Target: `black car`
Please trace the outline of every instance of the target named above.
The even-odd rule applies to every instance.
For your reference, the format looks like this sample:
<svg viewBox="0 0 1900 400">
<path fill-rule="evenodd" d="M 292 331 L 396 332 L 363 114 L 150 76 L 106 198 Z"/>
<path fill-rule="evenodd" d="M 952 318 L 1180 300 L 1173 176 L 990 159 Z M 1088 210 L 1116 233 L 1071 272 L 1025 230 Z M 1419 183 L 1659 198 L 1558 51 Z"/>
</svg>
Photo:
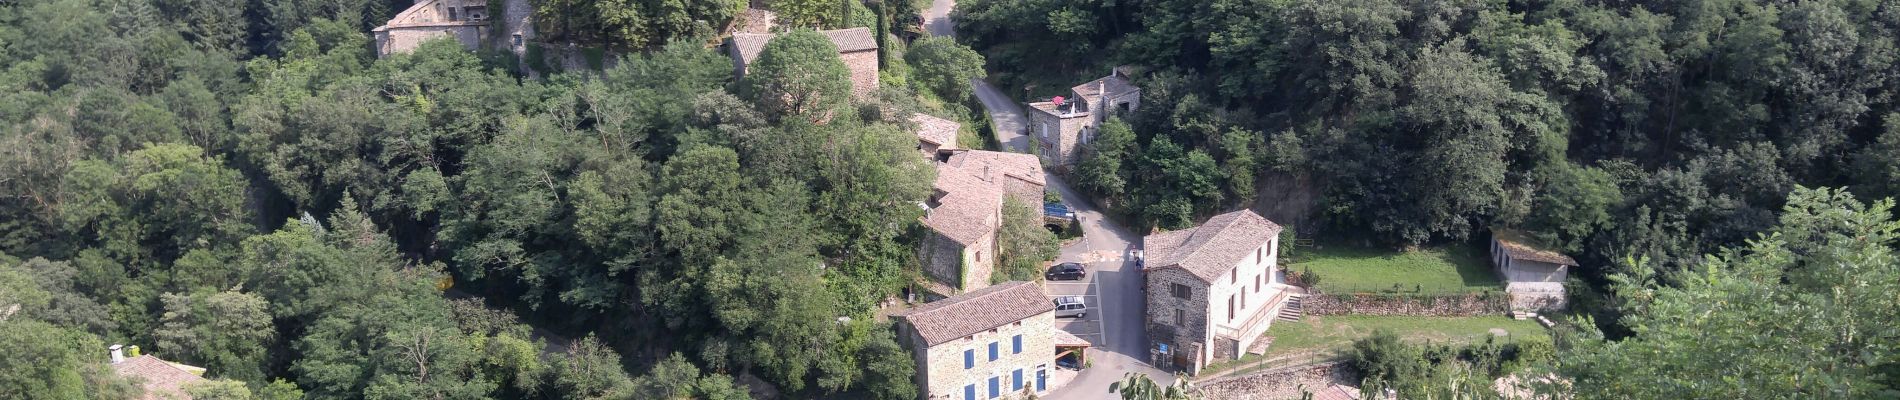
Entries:
<svg viewBox="0 0 1900 400">
<path fill-rule="evenodd" d="M 1059 264 L 1050 268 L 1045 274 L 1045 278 L 1052 281 L 1057 280 L 1081 280 L 1085 279 L 1087 274 L 1083 265 L 1079 263 L 1071 262 Z"/>
</svg>

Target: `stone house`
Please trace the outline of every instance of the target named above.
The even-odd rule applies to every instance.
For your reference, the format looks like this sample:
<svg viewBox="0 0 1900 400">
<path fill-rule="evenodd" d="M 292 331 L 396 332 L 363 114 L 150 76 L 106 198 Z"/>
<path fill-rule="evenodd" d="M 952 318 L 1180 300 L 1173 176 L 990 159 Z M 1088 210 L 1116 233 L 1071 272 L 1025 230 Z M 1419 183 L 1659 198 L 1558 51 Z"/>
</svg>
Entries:
<svg viewBox="0 0 1900 400">
<path fill-rule="evenodd" d="M 972 176 L 954 173 L 939 173 L 933 185 L 933 194 L 923 205 L 926 210 L 923 223 L 930 231 L 923 240 L 918 253 L 926 278 L 950 287 L 949 292 L 982 288 L 989 284 L 995 263 L 997 230 L 1001 225 L 1001 207 L 1004 194 L 1001 190 Z"/>
<path fill-rule="evenodd" d="M 994 186 L 1003 188 L 1004 192 L 1017 200 L 1032 207 L 1038 207 L 1042 204 L 1046 190 L 1046 175 L 1037 157 L 1029 154 L 976 150 L 953 150 L 944 153 L 944 160 L 938 167 L 939 174 L 962 174 L 970 176 Z"/>
<path fill-rule="evenodd" d="M 899 339 L 912 350 L 921 398 L 936 400 L 979 400 L 1001 398 L 1026 398 L 1029 394 L 1042 395 L 1061 384 L 1051 372 L 1057 352 L 1059 330 L 1054 325 L 1054 306 L 1040 285 L 1032 282 L 1014 281 L 968 292 L 926 304 L 892 316 L 896 320 Z"/>
<path fill-rule="evenodd" d="M 862 99 L 871 96 L 879 86 L 879 74 L 878 44 L 870 28 L 855 28 L 817 31 L 829 39 L 838 49 L 840 57 L 850 72 L 854 97 Z M 728 41 L 728 52 L 733 61 L 736 74 L 741 77 L 747 74 L 749 65 L 757 59 L 765 46 L 777 34 L 735 33 Z"/>
<path fill-rule="evenodd" d="M 144 391 L 141 400 L 192 400 L 191 396 L 184 392 L 185 386 L 206 380 L 199 375 L 204 374 L 205 369 L 166 361 L 151 355 L 136 355 L 137 345 L 129 348 L 136 354 L 130 358 L 125 357 L 126 346 L 116 344 L 109 347 L 111 354 L 111 368 L 119 374 L 137 381 Z"/>
<path fill-rule="evenodd" d="M 921 113 L 911 115 L 910 121 L 916 126 L 915 131 L 919 141 L 918 148 L 924 158 L 928 160 L 937 161 L 939 152 L 958 149 L 956 141 L 961 125 L 953 121 Z"/>
<path fill-rule="evenodd" d="M 1511 229 L 1494 228 L 1490 248 L 1491 257 L 1495 268 L 1505 286 L 1506 293 L 1510 296 L 1512 313 L 1521 317 L 1533 316 L 1538 312 L 1561 310 L 1568 306 L 1564 285 L 1569 268 L 1578 266 L 1577 262 L 1568 256 L 1548 248 L 1532 237 Z"/>
<path fill-rule="evenodd" d="M 475 50 L 485 39 L 489 28 L 487 4 L 486 0 L 420 0 L 382 25 L 372 29 L 378 58 L 393 54 L 413 51 L 421 42 L 439 37 L 452 37 L 466 48 Z"/>
<path fill-rule="evenodd" d="M 1029 135 L 1036 140 L 1038 153 L 1044 162 L 1063 171 L 1078 160 L 1080 146 L 1093 140 L 1097 127 L 1111 116 L 1129 113 L 1138 108 L 1140 103 L 1140 90 L 1118 68 L 1108 76 L 1072 87 L 1070 97 L 1028 103 Z"/>
<path fill-rule="evenodd" d="M 1262 352 L 1265 347 L 1255 348 L 1258 339 L 1268 328 L 1291 294 L 1277 259 L 1281 227 L 1248 209 L 1215 216 L 1199 227 L 1150 235 L 1143 239 L 1147 332 L 1154 344 L 1149 349 L 1154 366 L 1180 368 L 1194 374 L 1212 362 L 1238 358 L 1242 352 Z"/>
</svg>

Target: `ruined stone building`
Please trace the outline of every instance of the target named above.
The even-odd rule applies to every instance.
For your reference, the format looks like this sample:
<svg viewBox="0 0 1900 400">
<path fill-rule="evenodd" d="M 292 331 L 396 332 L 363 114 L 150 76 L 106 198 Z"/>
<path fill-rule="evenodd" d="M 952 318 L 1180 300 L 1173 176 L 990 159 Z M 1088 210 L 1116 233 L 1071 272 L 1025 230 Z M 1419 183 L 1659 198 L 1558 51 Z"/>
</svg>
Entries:
<svg viewBox="0 0 1900 400">
<path fill-rule="evenodd" d="M 490 14 L 485 0 L 420 0 L 384 24 L 372 30 L 377 56 L 382 57 L 397 53 L 406 53 L 412 51 L 424 41 L 440 37 L 452 37 L 466 48 L 474 49 L 481 45 L 486 38 Z"/>
</svg>

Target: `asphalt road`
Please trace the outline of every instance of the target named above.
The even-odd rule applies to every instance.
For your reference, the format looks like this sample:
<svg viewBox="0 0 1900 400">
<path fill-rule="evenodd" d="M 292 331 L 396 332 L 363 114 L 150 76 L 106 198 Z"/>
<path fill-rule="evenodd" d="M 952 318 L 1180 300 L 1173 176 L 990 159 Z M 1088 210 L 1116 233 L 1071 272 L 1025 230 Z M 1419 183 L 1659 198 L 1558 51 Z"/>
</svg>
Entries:
<svg viewBox="0 0 1900 400">
<path fill-rule="evenodd" d="M 1141 291 L 1143 277 L 1128 255 L 1139 247 L 1140 236 L 1106 218 L 1091 203 L 1074 191 L 1058 176 L 1051 174 L 1046 179 L 1049 187 L 1056 190 L 1081 220 L 1083 239 L 1064 247 L 1057 261 L 1086 263 L 1091 279 L 1090 283 L 1051 282 L 1047 287 L 1051 295 L 1083 295 L 1090 306 L 1086 317 L 1061 319 L 1057 326 L 1095 344 L 1086 353 L 1091 363 L 1074 380 L 1041 398 L 1055 400 L 1094 400 L 1114 397 L 1113 389 L 1126 373 L 1142 373 L 1162 384 L 1171 384 L 1174 377 L 1147 364 L 1144 307 Z M 971 80 L 974 91 L 990 116 L 992 128 L 1005 151 L 1028 152 L 1027 120 L 1021 105 L 985 80 Z M 955 4 L 954 0 L 935 0 L 925 14 L 925 28 L 935 36 L 953 36 L 953 25 L 949 15 Z"/>
</svg>

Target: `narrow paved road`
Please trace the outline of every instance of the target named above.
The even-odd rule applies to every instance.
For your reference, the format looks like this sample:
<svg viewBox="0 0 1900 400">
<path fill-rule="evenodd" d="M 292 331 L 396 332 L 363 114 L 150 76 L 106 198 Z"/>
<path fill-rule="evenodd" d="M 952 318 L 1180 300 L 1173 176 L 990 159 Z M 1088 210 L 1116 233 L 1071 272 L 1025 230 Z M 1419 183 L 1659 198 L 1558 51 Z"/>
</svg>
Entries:
<svg viewBox="0 0 1900 400">
<path fill-rule="evenodd" d="M 1145 373 L 1160 384 L 1171 384 L 1174 376 L 1147 365 L 1144 302 L 1142 292 L 1143 276 L 1128 255 L 1140 246 L 1140 236 L 1106 218 L 1092 203 L 1073 190 L 1058 175 L 1050 174 L 1045 178 L 1049 187 L 1057 191 L 1082 222 L 1083 239 L 1063 248 L 1057 262 L 1085 262 L 1097 285 L 1094 291 L 1101 323 L 1099 338 L 1090 337 L 1097 343 L 1086 353 L 1091 363 L 1074 380 L 1042 397 L 1053 400 L 1094 400 L 1116 397 L 1112 390 L 1127 372 Z M 1027 153 L 1030 145 L 1026 134 L 1027 120 L 1021 105 L 985 80 L 975 79 L 970 82 L 991 119 L 992 128 L 1004 150 Z M 955 5 L 954 0 L 934 0 L 924 16 L 924 25 L 932 35 L 953 36 L 953 23 L 949 15 Z"/>
</svg>

